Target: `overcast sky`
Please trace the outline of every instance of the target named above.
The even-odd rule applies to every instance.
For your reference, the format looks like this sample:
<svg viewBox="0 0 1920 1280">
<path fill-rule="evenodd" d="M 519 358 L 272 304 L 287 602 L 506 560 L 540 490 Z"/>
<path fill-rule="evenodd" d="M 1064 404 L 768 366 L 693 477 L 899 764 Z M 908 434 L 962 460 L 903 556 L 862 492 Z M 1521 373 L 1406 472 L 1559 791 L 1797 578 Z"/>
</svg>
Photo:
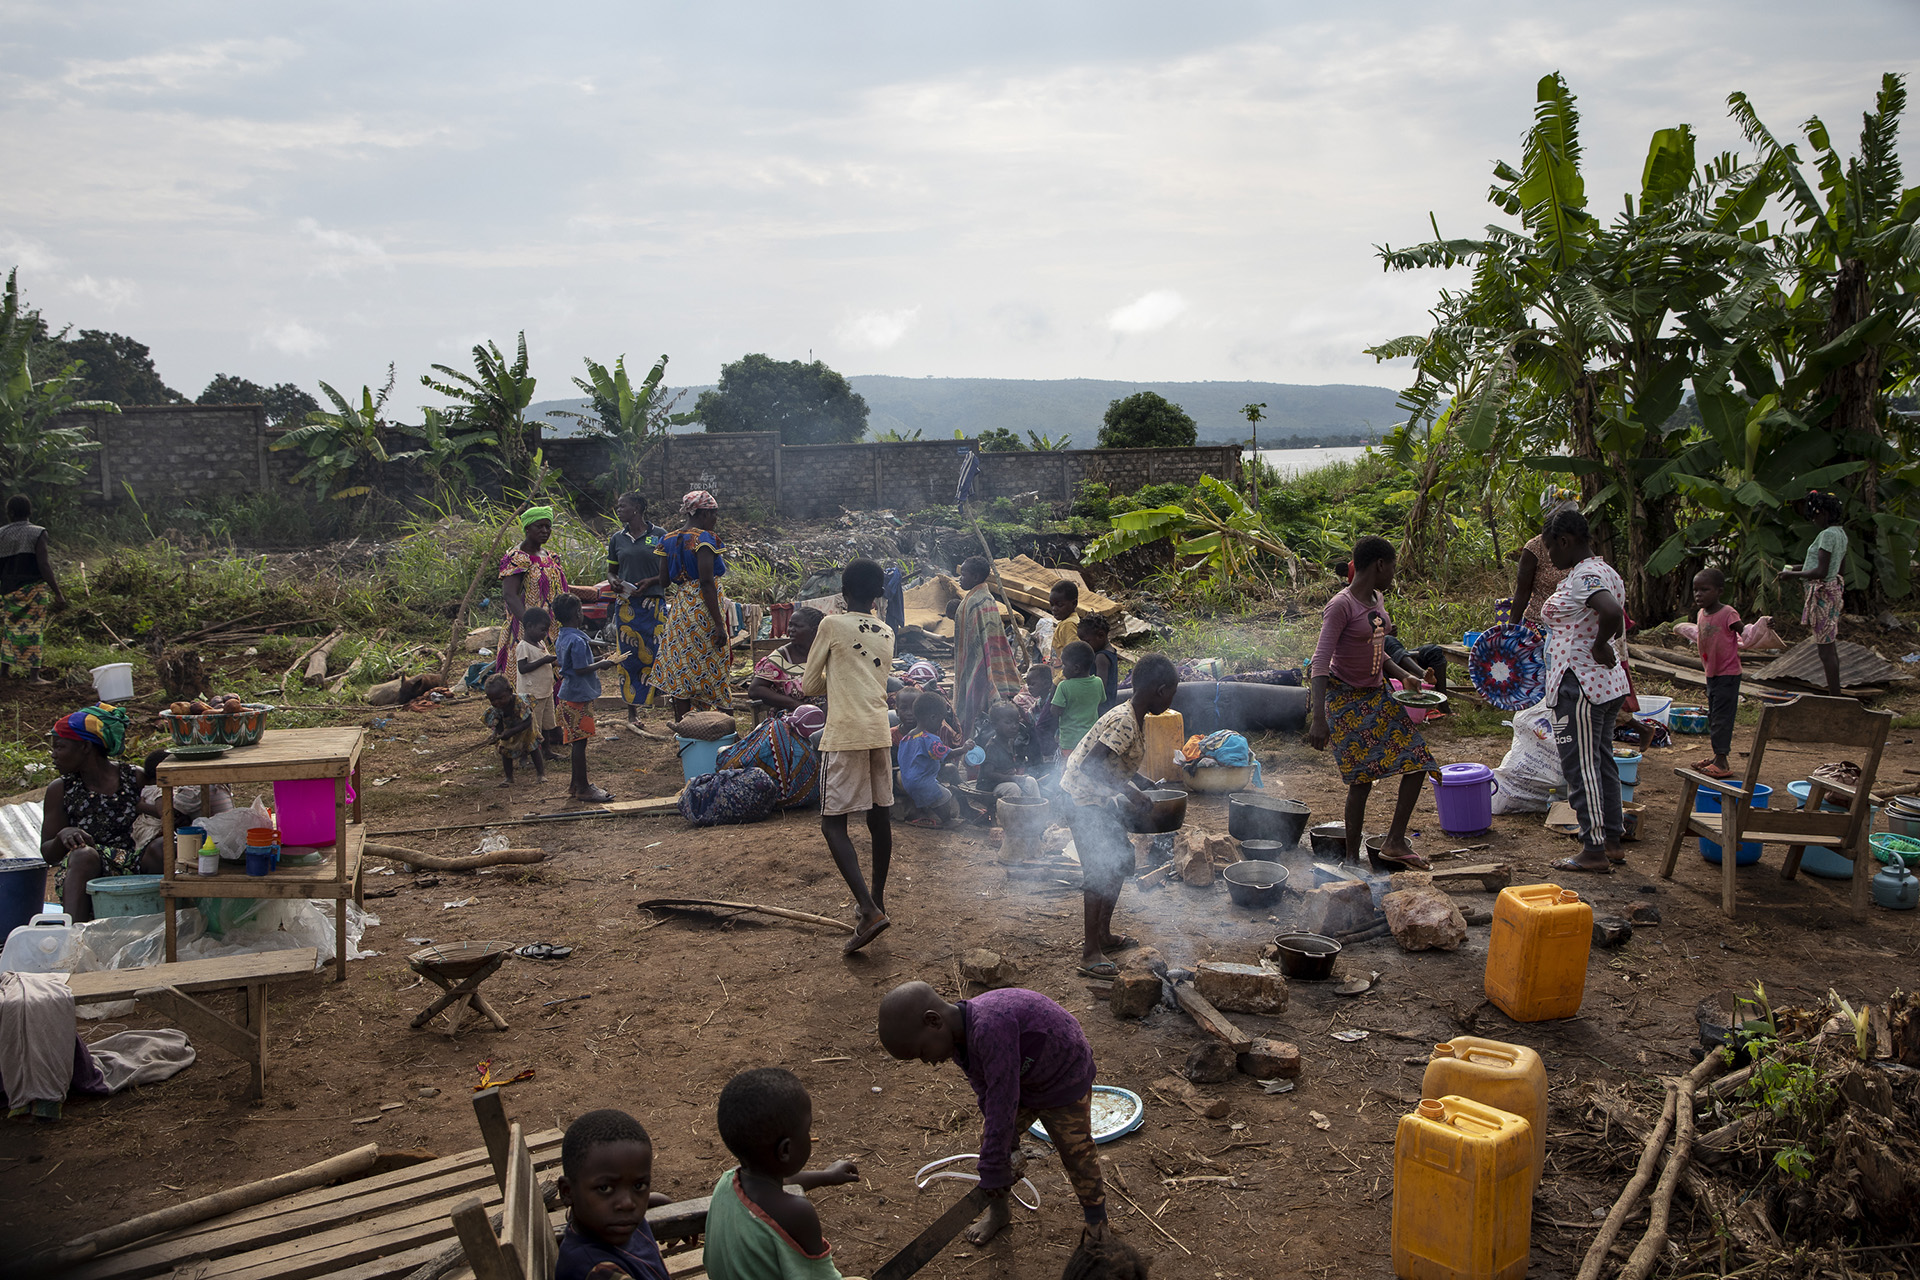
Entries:
<svg viewBox="0 0 1920 1280">
<path fill-rule="evenodd" d="M 1851 148 L 1882 71 L 1920 66 L 1920 7 L 1899 2 L 1654 4 L 996 3 L 938 6 L 895 3 L 221 4 L 0 0 L 0 259 L 51 321 L 128 332 L 149 344 L 168 383 L 194 396 L 213 373 L 358 387 L 398 362 L 402 405 L 433 399 L 416 380 L 433 361 L 464 365 L 473 342 L 526 330 L 542 398 L 568 395 L 582 356 L 672 357 L 671 382 L 707 382 L 742 352 L 821 358 L 848 374 L 1400 383 L 1360 349 L 1421 327 L 1439 275 L 1384 276 L 1373 247 L 1427 239 L 1429 210 L 1448 234 L 1471 233 L 1497 213 L 1485 200 L 1492 160 L 1517 158 L 1540 74 L 1562 70 L 1580 98 L 1592 204 L 1609 216 L 1638 177 L 1651 130 L 1689 121 L 1707 153 L 1740 146 L 1723 101 L 1742 88 L 1781 134 L 1818 111 Z"/>
</svg>

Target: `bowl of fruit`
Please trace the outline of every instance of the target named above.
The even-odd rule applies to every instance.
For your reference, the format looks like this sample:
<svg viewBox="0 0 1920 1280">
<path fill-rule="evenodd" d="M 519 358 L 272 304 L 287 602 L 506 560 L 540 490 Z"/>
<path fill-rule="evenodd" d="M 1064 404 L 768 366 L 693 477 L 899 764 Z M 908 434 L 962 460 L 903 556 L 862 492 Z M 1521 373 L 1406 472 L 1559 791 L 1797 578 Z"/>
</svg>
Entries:
<svg viewBox="0 0 1920 1280">
<path fill-rule="evenodd" d="M 263 734 L 267 715 L 275 709 L 272 705 L 246 703 L 235 694 L 205 700 L 177 701 L 157 717 L 178 748 L 213 747 L 242 747 L 256 744 Z"/>
</svg>

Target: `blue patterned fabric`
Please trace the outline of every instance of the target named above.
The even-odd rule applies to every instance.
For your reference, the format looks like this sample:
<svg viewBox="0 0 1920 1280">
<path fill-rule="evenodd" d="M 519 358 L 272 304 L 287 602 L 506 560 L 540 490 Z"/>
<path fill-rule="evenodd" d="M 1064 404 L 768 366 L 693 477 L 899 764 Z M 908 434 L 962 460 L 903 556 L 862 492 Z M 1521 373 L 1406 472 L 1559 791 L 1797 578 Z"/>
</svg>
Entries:
<svg viewBox="0 0 1920 1280">
<path fill-rule="evenodd" d="M 818 805 L 820 766 L 819 756 L 796 727 L 784 717 L 773 717 L 758 725 L 747 737 L 719 755 L 716 766 L 721 770 L 758 768 L 777 783 L 779 808 L 787 809 Z"/>
<path fill-rule="evenodd" d="M 679 799 L 678 808 L 682 816 L 694 826 L 728 825 L 755 822 L 771 816 L 779 802 L 780 788 L 773 778 L 757 767 L 718 770 L 688 782 Z"/>
</svg>

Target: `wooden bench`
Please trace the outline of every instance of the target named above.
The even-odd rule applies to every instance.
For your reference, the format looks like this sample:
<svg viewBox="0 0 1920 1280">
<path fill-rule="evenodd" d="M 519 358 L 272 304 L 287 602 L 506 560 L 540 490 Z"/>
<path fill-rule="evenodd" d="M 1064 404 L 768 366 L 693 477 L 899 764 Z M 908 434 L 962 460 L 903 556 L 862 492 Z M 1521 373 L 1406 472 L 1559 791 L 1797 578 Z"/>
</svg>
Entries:
<svg viewBox="0 0 1920 1280">
<path fill-rule="evenodd" d="M 218 958 L 172 962 L 136 969 L 94 971 L 70 975 L 67 981 L 77 1005 L 137 999 L 162 1011 L 200 1044 L 213 1044 L 249 1063 L 252 1075 L 249 1098 L 264 1097 L 266 1058 L 266 984 L 314 974 L 317 961 L 316 949 L 303 948 Z M 238 1023 L 213 1011 L 193 996 L 231 990 L 241 995 Z"/>
</svg>

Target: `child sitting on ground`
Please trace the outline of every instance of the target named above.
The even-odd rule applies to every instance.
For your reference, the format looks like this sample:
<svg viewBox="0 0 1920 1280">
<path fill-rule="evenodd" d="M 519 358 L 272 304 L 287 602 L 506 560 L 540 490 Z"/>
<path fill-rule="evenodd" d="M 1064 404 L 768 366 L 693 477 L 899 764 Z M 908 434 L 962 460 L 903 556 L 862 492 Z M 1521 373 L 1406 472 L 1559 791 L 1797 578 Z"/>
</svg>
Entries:
<svg viewBox="0 0 1920 1280">
<path fill-rule="evenodd" d="M 984 1120 L 978 1163 L 979 1187 L 989 1194 L 988 1208 L 967 1232 L 974 1245 L 984 1245 L 1009 1223 L 1007 1193 L 1015 1181 L 1013 1159 L 1020 1134 L 1037 1118 L 1059 1154 L 1082 1209 L 1089 1238 L 1104 1238 L 1107 1220 L 1103 1184 L 1092 1133 L 1090 1107 L 1095 1065 L 1089 1044 L 1074 1015 L 1041 993 L 1017 988 L 993 990 L 973 999 L 948 1004 L 924 981 L 898 985 L 880 1002 L 878 1036 L 892 1058 L 936 1064 L 956 1060 L 977 1096 Z"/>
<path fill-rule="evenodd" d="M 1105 689 L 1099 677 L 1093 673 L 1094 651 L 1085 641 L 1068 646 L 1063 656 L 1064 679 L 1053 690 L 1052 705 L 1058 710 L 1059 720 L 1058 736 L 1061 755 L 1070 755 L 1101 715 Z"/>
<path fill-rule="evenodd" d="M 1056 622 L 1052 633 L 1049 665 L 1057 668 L 1061 663 L 1061 657 L 1067 645 L 1079 640 L 1077 607 L 1079 600 L 1079 588 L 1073 581 L 1062 579 L 1050 588 L 1048 610 Z"/>
<path fill-rule="evenodd" d="M 712 1191 L 705 1232 L 704 1265 L 712 1280 L 836 1280 L 840 1275 L 814 1206 L 804 1197 L 784 1190 L 788 1184 L 807 1190 L 859 1181 L 857 1166 L 843 1159 L 822 1170 L 804 1170 L 812 1149 L 812 1104 L 806 1089 L 792 1072 L 778 1068 L 759 1068 L 738 1073 L 724 1087 L 717 1105 L 717 1129 L 723 1141 L 740 1164 L 722 1175 Z"/>
<path fill-rule="evenodd" d="M 514 654 L 517 674 L 516 693 L 528 701 L 533 713 L 536 730 L 544 739 L 544 754 L 551 760 L 559 761 L 560 734 L 555 716 L 555 695 L 557 660 L 547 644 L 553 618 L 545 608 L 531 607 L 522 615 L 522 636 Z"/>
<path fill-rule="evenodd" d="M 912 826 L 939 828 L 958 815 L 957 805 L 951 793 L 939 780 L 939 772 L 950 750 L 949 746 L 925 726 L 941 723 L 944 700 L 936 694 L 922 693 L 913 700 L 914 728 L 901 739 L 896 750 L 902 786 L 912 806 L 906 820 Z"/>
<path fill-rule="evenodd" d="M 993 704 L 988 710 L 989 730 L 981 736 L 979 743 L 985 756 L 979 771 L 979 785 L 983 790 L 992 789 L 997 798 L 1026 796 L 1038 797 L 1038 777 L 1044 766 L 1018 708 L 1011 702 L 1001 701 Z"/>
<path fill-rule="evenodd" d="M 1708 567 L 1696 574 L 1691 585 L 1697 610 L 1698 648 L 1706 679 L 1711 758 L 1696 762 L 1694 767 L 1709 778 L 1724 779 L 1732 777 L 1729 760 L 1743 670 L 1738 641 L 1745 626 L 1738 612 L 1721 600 L 1726 578 L 1720 569 Z"/>
<path fill-rule="evenodd" d="M 651 1192 L 652 1148 L 648 1132 L 631 1115 L 611 1109 L 590 1112 L 573 1121 L 564 1134 L 561 1155 L 563 1173 L 556 1183 L 562 1203 L 568 1206 L 567 1226 L 559 1247 L 555 1280 L 667 1280 L 668 1272 L 645 1216 L 648 1207 L 668 1203 L 667 1197 Z"/>
<path fill-rule="evenodd" d="M 555 715 L 564 741 L 569 744 L 571 763 L 569 797 L 600 804 L 613 799 L 611 794 L 588 781 L 586 757 L 587 740 L 597 734 L 592 708 L 602 691 L 598 672 L 617 665 L 615 657 L 594 661 L 587 637 L 579 627 L 583 610 L 577 597 L 562 594 L 553 601 L 553 616 L 562 624 L 555 648 L 559 677 Z"/>
<path fill-rule="evenodd" d="M 499 753 L 505 777 L 497 786 L 503 789 L 512 785 L 516 758 L 529 763 L 540 781 L 544 781 L 544 754 L 535 733 L 535 720 L 527 700 L 515 694 L 513 684 L 504 673 L 495 673 L 486 680 L 484 687 L 491 709 L 483 716 L 483 722 L 493 729 L 491 740 Z"/>
</svg>

